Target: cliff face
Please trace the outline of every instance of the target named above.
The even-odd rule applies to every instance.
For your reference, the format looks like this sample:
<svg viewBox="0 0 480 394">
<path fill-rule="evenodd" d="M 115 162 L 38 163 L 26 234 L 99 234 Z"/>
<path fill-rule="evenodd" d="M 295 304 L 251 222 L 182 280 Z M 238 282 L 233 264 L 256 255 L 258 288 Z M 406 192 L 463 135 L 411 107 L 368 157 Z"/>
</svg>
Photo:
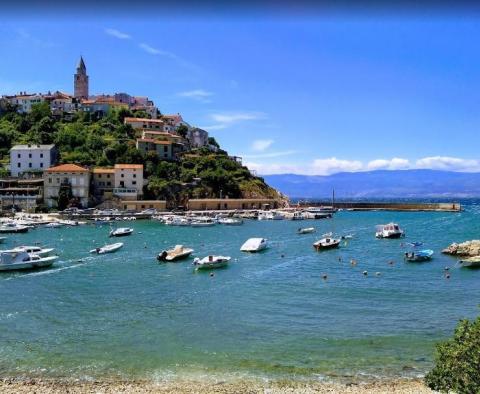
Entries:
<svg viewBox="0 0 480 394">
<path fill-rule="evenodd" d="M 452 244 L 442 251 L 442 253 L 464 257 L 473 257 L 480 256 L 480 240 L 472 240 L 470 241 L 466 241 L 462 243 L 457 244 L 456 242 Z"/>
</svg>

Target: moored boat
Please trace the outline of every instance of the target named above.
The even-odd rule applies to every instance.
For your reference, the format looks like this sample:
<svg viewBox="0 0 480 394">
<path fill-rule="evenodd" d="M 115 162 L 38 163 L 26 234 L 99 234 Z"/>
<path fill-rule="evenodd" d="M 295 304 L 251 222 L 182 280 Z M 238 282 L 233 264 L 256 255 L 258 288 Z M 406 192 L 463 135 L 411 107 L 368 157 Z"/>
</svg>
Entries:
<svg viewBox="0 0 480 394">
<path fill-rule="evenodd" d="M 476 256 L 472 257 L 460 260 L 459 263 L 460 267 L 467 268 L 480 268 L 480 256 Z"/>
<path fill-rule="evenodd" d="M 323 238 L 315 242 L 313 245 L 316 250 L 324 250 L 328 249 L 337 248 L 339 247 L 341 241 L 340 239 L 327 237 L 328 238 Z"/>
<path fill-rule="evenodd" d="M 243 220 L 239 218 L 222 218 L 218 220 L 219 225 L 220 224 L 233 226 L 237 225 L 241 225 L 243 224 Z"/>
<path fill-rule="evenodd" d="M 39 246 L 35 246 L 21 245 L 11 249 L 11 251 L 16 252 L 26 252 L 32 254 L 34 254 L 40 256 L 46 256 L 50 254 L 54 249 L 55 248 L 43 248 Z"/>
<path fill-rule="evenodd" d="M 388 223 L 390 224 L 380 225 L 376 226 L 376 232 L 375 236 L 378 238 L 399 238 L 405 236 L 405 235 L 404 231 L 400 228 L 398 224 L 394 223 Z"/>
<path fill-rule="evenodd" d="M 105 245 L 102 247 L 100 247 L 90 250 L 90 253 L 104 254 L 108 253 L 112 253 L 118 250 L 123 247 L 124 244 L 119 242 L 120 243 L 109 244 Z"/>
<path fill-rule="evenodd" d="M 231 258 L 228 256 L 220 256 L 210 255 L 203 258 L 204 259 L 196 258 L 195 258 L 193 263 L 196 267 L 197 270 L 202 270 L 220 268 L 227 266 Z"/>
<path fill-rule="evenodd" d="M 297 230 L 297 234 L 307 234 L 316 232 L 316 229 L 313 227 L 310 227 L 306 228 L 300 228 Z"/>
<path fill-rule="evenodd" d="M 434 251 L 430 249 L 426 249 L 424 250 L 408 252 L 405 252 L 405 260 L 411 262 L 423 262 L 431 260 L 432 257 L 434 253 Z"/>
<path fill-rule="evenodd" d="M 244 252 L 258 252 L 266 249 L 268 245 L 267 243 L 267 239 L 263 238 L 250 238 L 241 246 L 240 250 Z"/>
<path fill-rule="evenodd" d="M 6 251 L 2 251 L 0 254 L 0 271 L 26 270 L 31 269 L 43 268 L 51 266 L 56 259 L 58 259 L 58 256 L 53 256 L 41 257 L 37 255 L 24 252 Z"/>
<path fill-rule="evenodd" d="M 162 261 L 171 262 L 180 260 L 189 257 L 194 251 L 193 249 L 184 247 L 183 245 L 176 245 L 173 249 L 169 250 L 165 250 L 159 253 L 157 257 L 157 261 Z"/>
<path fill-rule="evenodd" d="M 0 233 L 27 233 L 30 227 L 13 223 L 6 223 L 1 226 L 0 227 Z"/>
<path fill-rule="evenodd" d="M 119 228 L 112 230 L 111 231 L 109 235 L 111 237 L 117 237 L 128 236 L 132 234 L 133 233 L 133 229 L 131 228 L 125 228 L 121 227 L 123 228 Z"/>
</svg>

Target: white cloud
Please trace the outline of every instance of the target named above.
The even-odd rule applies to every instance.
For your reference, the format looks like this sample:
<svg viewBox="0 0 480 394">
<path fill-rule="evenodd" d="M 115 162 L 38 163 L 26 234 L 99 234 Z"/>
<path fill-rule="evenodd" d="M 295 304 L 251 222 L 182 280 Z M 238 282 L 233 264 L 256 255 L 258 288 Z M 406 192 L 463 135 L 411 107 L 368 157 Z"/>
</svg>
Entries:
<svg viewBox="0 0 480 394">
<path fill-rule="evenodd" d="M 298 153 L 298 151 L 294 150 L 289 150 L 287 151 L 272 152 L 257 154 L 251 155 L 247 154 L 245 155 L 240 155 L 244 158 L 250 159 L 269 158 L 273 158 L 293 155 Z"/>
<path fill-rule="evenodd" d="M 210 126 L 205 126 L 201 128 L 207 130 L 219 130 L 224 129 L 232 125 L 240 122 L 256 120 L 266 119 L 266 114 L 262 112 L 227 112 L 223 113 L 214 113 L 209 115 L 209 119 L 217 123 Z"/>
<path fill-rule="evenodd" d="M 364 166 L 361 161 L 353 160 L 346 160 L 338 159 L 335 157 L 324 159 L 316 159 L 313 161 L 312 168 L 313 172 L 317 175 L 329 175 L 334 173 L 343 172 L 354 172 L 362 170 Z"/>
<path fill-rule="evenodd" d="M 177 96 L 188 98 L 190 98 L 204 103 L 208 103 L 212 101 L 208 99 L 210 98 L 209 97 L 213 96 L 213 93 L 202 89 L 198 89 L 194 90 L 177 93 Z"/>
<path fill-rule="evenodd" d="M 210 115 L 211 119 L 217 122 L 229 124 L 244 121 L 263 119 L 265 118 L 265 114 L 260 112 L 239 112 L 237 113 L 218 113 Z"/>
<path fill-rule="evenodd" d="M 431 169 L 452 171 L 456 171 L 473 172 L 480 171 L 480 160 L 466 159 L 444 156 L 434 156 L 422 158 L 416 161 L 416 168 Z"/>
<path fill-rule="evenodd" d="M 383 159 L 378 159 L 370 161 L 367 165 L 367 169 L 372 170 L 377 170 L 384 169 L 391 170 L 406 169 L 410 167 L 410 163 L 409 160 L 400 158 L 393 158 L 389 160 Z"/>
<path fill-rule="evenodd" d="M 243 164 L 248 167 L 248 169 L 255 171 L 260 175 L 275 174 L 288 174 L 286 173 L 302 174 L 304 169 L 303 167 L 297 165 L 281 164 L 266 164 L 254 162 L 244 162 Z"/>
<path fill-rule="evenodd" d="M 116 38 L 121 39 L 130 39 L 131 37 L 130 35 L 122 32 L 118 30 L 110 28 L 107 28 L 103 31 L 105 31 L 105 33 Z"/>
<path fill-rule="evenodd" d="M 139 47 L 148 53 L 155 55 L 163 54 L 162 53 L 162 51 L 151 46 L 145 43 L 141 43 L 140 42 Z"/>
<path fill-rule="evenodd" d="M 259 140 L 254 140 L 252 144 L 252 150 L 261 152 L 269 148 L 274 142 L 274 140 L 270 139 L 257 139 Z"/>
</svg>

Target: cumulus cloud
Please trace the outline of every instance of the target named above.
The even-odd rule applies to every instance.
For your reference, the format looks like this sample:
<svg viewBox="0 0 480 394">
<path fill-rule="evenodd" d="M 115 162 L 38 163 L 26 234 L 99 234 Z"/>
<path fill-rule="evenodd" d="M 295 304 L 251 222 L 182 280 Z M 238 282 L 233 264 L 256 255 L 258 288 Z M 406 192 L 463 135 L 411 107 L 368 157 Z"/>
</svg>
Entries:
<svg viewBox="0 0 480 394">
<path fill-rule="evenodd" d="M 466 159 L 444 156 L 433 156 L 423 158 L 416 161 L 416 166 L 417 168 L 441 170 L 458 171 L 473 172 L 480 171 L 480 160 Z"/>
<path fill-rule="evenodd" d="M 338 159 L 335 157 L 324 159 L 314 159 L 312 166 L 312 171 L 317 175 L 329 175 L 334 173 L 343 172 L 354 172 L 362 170 L 364 166 L 361 161 L 353 160 L 346 160 Z"/>
<path fill-rule="evenodd" d="M 257 139 L 259 140 L 254 140 L 252 144 L 252 150 L 261 152 L 269 148 L 274 142 L 274 140 L 270 139 Z"/>
<path fill-rule="evenodd" d="M 393 158 L 389 160 L 385 159 L 378 159 L 370 161 L 367 165 L 367 169 L 372 170 L 381 170 L 379 169 L 393 170 L 406 169 L 410 167 L 410 163 L 409 160 L 400 158 Z"/>
<path fill-rule="evenodd" d="M 129 34 L 121 32 L 121 31 L 114 29 L 110 28 L 106 28 L 105 31 L 105 33 L 116 38 L 121 39 L 130 39 L 131 37 Z"/>
</svg>

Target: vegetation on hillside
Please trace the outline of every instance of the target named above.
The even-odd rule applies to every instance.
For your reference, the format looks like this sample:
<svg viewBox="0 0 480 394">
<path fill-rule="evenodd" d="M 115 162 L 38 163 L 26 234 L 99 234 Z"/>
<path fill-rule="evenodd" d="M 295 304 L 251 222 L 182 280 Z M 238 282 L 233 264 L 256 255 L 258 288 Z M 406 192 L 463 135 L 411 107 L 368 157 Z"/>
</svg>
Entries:
<svg viewBox="0 0 480 394">
<path fill-rule="evenodd" d="M 456 327 L 453 338 L 438 344 L 436 349 L 435 366 L 425 377 L 425 382 L 431 389 L 442 392 L 469 393 L 480 393 L 480 316 L 475 321 L 461 320 Z"/>
<path fill-rule="evenodd" d="M 195 150 L 186 154 L 178 161 L 170 161 L 160 160 L 154 152 L 144 154 L 135 147 L 134 131 L 132 126 L 122 124 L 125 116 L 148 117 L 144 112 L 132 112 L 126 109 L 113 110 L 103 117 L 99 118 L 83 112 L 76 113 L 72 119 L 59 119 L 53 116 L 47 103 L 33 105 L 29 114 L 18 114 L 12 107 L 0 115 L 0 157 L 5 165 L 9 159 L 9 150 L 13 144 L 56 144 L 60 152 L 61 161 L 87 166 L 112 166 L 117 163 L 136 164 L 144 164 L 145 176 L 150 180 L 145 190 L 145 198 L 154 199 L 167 199 L 181 204 L 186 198 L 227 197 L 233 198 L 246 197 L 259 197 L 278 198 L 277 192 L 264 183 L 263 179 L 252 175 L 246 167 L 229 158 L 227 152 L 220 149 L 214 153 L 205 148 Z M 214 138 L 210 137 L 209 144 L 219 147 Z M 183 135 L 187 132 L 183 127 L 179 133 Z"/>
</svg>

